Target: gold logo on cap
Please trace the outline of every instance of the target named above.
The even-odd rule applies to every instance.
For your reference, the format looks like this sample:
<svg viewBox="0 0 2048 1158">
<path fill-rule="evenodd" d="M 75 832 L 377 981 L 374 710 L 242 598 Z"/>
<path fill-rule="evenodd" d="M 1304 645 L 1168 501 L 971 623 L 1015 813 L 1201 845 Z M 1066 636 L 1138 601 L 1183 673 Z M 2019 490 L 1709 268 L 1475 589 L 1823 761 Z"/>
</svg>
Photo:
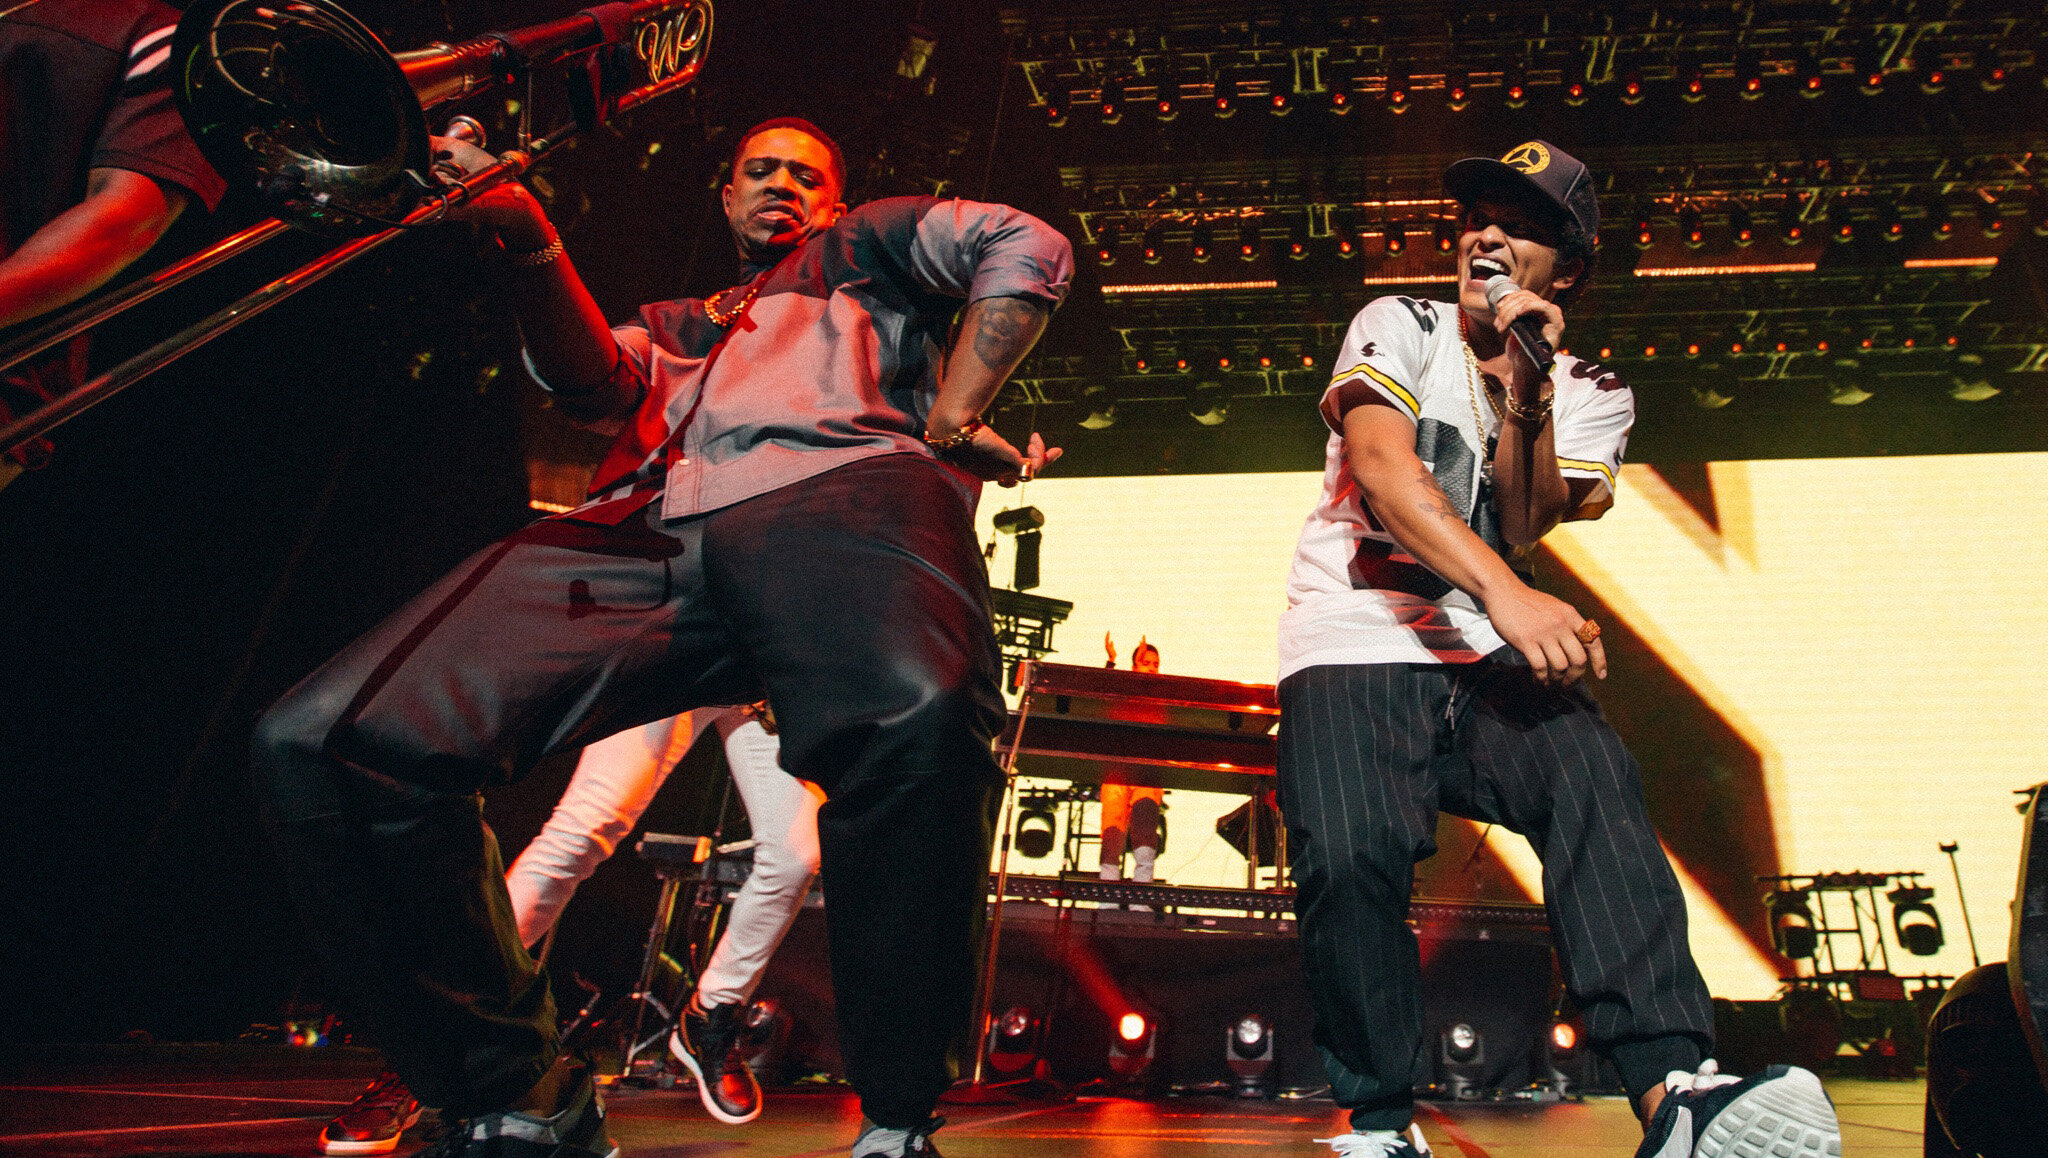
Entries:
<svg viewBox="0 0 2048 1158">
<path fill-rule="evenodd" d="M 1502 158 L 1502 162 L 1518 170 L 1526 175 L 1533 175 L 1541 172 L 1547 168 L 1551 159 L 1549 151 L 1541 142 L 1531 141 L 1518 146 L 1509 152 Z"/>
</svg>

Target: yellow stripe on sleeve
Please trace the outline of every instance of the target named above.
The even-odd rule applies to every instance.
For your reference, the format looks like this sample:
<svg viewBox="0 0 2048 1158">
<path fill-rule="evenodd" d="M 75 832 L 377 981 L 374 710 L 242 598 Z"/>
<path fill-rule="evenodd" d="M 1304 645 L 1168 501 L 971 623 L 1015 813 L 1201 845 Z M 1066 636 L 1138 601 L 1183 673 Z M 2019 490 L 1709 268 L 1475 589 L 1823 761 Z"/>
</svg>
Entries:
<svg viewBox="0 0 2048 1158">
<path fill-rule="evenodd" d="M 1600 474 L 1606 482 L 1610 491 L 1614 489 L 1615 482 L 1613 470 L 1607 463 L 1566 459 L 1559 457 L 1558 462 L 1560 470 L 1573 469 Z"/>
<path fill-rule="evenodd" d="M 1363 362 L 1332 375 L 1333 385 L 1353 376 L 1363 375 L 1395 396 L 1411 412 L 1411 416 L 1419 419 L 1419 405 L 1410 391 L 1369 364 Z"/>
</svg>

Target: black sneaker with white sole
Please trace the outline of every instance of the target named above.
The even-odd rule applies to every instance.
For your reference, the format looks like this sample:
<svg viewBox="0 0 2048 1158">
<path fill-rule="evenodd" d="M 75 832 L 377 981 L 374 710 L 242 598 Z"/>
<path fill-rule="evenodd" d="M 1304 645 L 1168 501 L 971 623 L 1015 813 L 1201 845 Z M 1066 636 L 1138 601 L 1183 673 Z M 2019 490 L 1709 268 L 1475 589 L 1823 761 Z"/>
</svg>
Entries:
<svg viewBox="0 0 2048 1158">
<path fill-rule="evenodd" d="M 762 1092 L 756 1077 L 746 1065 L 738 1043 L 744 1028 L 744 1003 L 720 1004 L 701 1009 L 694 999 L 688 1003 L 669 1039 L 670 1054 L 693 1075 L 703 1105 L 714 1119 L 729 1124 L 744 1124 L 758 1117 L 762 1108 Z"/>
<path fill-rule="evenodd" d="M 320 1135 L 321 1154 L 333 1156 L 386 1154 L 395 1150 L 404 1131 L 416 1123 L 421 1115 L 421 1106 L 396 1074 L 387 1070 L 379 1074 L 354 1101 L 326 1124 Z"/>
<path fill-rule="evenodd" d="M 1776 1064 L 1746 1079 L 1718 1074 L 1711 1059 L 1694 1075 L 1674 1071 L 1667 1081 L 1668 1092 L 1652 1120 L 1635 1158 L 1841 1158 L 1841 1136 L 1834 1107 L 1816 1075 L 1804 1069 Z"/>
</svg>

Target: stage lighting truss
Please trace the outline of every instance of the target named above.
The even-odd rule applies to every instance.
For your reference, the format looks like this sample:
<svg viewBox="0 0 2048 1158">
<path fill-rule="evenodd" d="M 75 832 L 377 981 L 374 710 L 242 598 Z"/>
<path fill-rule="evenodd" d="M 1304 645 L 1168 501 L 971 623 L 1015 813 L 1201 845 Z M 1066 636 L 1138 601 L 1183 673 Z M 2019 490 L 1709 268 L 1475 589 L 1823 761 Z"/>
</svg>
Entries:
<svg viewBox="0 0 2048 1158">
<path fill-rule="evenodd" d="M 1891 939 L 1912 956 L 1934 956 L 1946 941 L 1933 903 L 1934 889 L 1921 884 L 1919 871 L 1886 873 L 1852 872 L 1758 878 L 1773 888 L 1763 899 L 1770 920 L 1773 945 L 1793 962 L 1792 990 L 1814 994 L 1813 998 L 1842 1008 L 1844 1002 L 1905 1002 L 1914 999 L 1909 987 L 1939 990 L 1951 977 L 1929 974 L 1906 976 L 1894 973 L 1884 931 L 1884 912 L 1877 895 L 1882 888 L 1890 908 Z M 1843 1035 L 1861 1050 L 1882 1036 L 1874 1031 L 1859 1042 L 1853 1019 L 1843 1022 Z M 1852 357 L 1836 354 L 1834 361 L 1855 361 Z"/>
<path fill-rule="evenodd" d="M 1233 1076 L 1233 1092 L 1240 1097 L 1271 1097 L 1275 1088 L 1275 1042 L 1273 1028 L 1269 1018 L 1257 1013 L 1246 1013 L 1226 1028 L 1225 1061 Z"/>
</svg>

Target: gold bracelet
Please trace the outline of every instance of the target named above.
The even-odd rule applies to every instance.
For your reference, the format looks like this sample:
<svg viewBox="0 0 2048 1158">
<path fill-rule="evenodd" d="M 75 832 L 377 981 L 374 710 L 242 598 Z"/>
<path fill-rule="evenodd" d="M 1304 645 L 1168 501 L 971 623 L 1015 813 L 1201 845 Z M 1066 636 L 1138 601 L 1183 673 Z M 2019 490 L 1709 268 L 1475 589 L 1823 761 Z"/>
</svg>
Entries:
<svg viewBox="0 0 2048 1158">
<path fill-rule="evenodd" d="M 1517 401 L 1512 390 L 1505 390 L 1503 394 L 1503 405 L 1509 415 L 1524 422 L 1539 424 L 1551 415 L 1554 394 L 1543 394 L 1533 407 L 1526 408 Z"/>
<path fill-rule="evenodd" d="M 941 454 L 969 445 L 978 431 L 985 428 L 986 424 L 977 418 L 970 420 L 953 434 L 939 438 L 933 438 L 927 433 L 922 437 L 928 447 Z"/>
<path fill-rule="evenodd" d="M 507 258 L 514 265 L 526 268 L 536 268 L 548 265 L 564 255 L 566 249 L 558 236 L 542 249 L 522 252 L 506 251 Z"/>
</svg>

